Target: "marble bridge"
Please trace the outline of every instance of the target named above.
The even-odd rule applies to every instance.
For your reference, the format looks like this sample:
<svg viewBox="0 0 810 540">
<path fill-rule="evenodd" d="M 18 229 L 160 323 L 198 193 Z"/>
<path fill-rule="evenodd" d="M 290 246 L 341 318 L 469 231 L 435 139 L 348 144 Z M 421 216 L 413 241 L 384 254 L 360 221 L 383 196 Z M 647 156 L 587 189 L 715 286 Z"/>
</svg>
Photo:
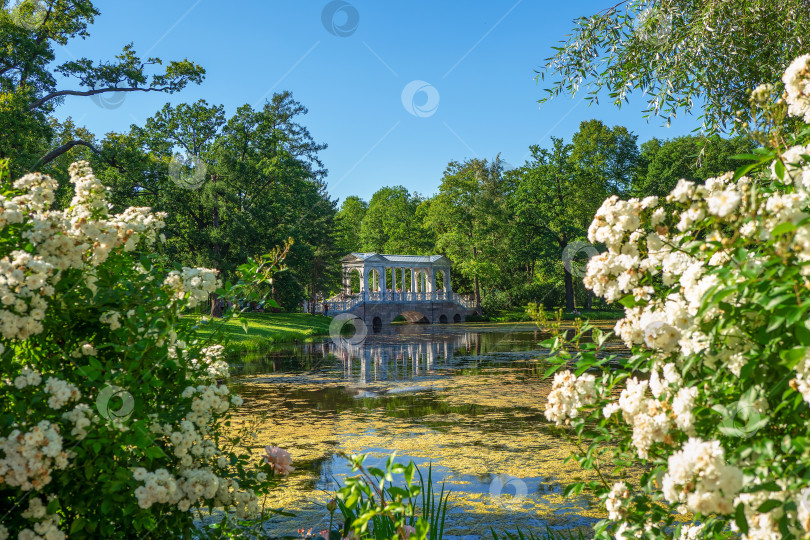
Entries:
<svg viewBox="0 0 810 540">
<path fill-rule="evenodd" d="M 477 311 L 474 299 L 453 292 L 450 274 L 451 260 L 441 255 L 418 256 L 410 255 L 392 255 L 373 253 L 351 253 L 342 259 L 343 273 L 342 292 L 327 300 L 330 315 L 349 314 L 359 318 L 375 329 L 384 324 L 389 324 L 400 315 L 411 323 L 458 323 L 466 320 L 467 316 Z M 352 284 L 359 277 L 359 291 L 354 291 Z M 315 311 L 323 313 L 323 305 L 317 305 Z"/>
</svg>

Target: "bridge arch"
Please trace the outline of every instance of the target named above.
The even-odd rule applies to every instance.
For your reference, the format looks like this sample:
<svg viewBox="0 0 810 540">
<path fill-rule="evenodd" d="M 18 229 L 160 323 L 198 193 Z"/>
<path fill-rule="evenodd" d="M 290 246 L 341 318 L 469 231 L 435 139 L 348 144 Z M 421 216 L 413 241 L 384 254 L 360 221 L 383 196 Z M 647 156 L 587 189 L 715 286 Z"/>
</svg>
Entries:
<svg viewBox="0 0 810 540">
<path fill-rule="evenodd" d="M 411 310 L 407 310 L 402 312 L 399 314 L 405 318 L 408 323 L 413 324 L 428 324 L 431 322 L 427 315 L 420 311 Z"/>
</svg>

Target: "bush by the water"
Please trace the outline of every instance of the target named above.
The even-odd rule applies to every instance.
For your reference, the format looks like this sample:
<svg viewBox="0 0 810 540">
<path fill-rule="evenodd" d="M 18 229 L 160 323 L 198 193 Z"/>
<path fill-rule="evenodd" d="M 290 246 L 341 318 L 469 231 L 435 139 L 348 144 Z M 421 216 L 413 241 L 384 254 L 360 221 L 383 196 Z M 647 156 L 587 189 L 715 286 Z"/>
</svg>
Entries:
<svg viewBox="0 0 810 540">
<path fill-rule="evenodd" d="M 608 250 L 590 260 L 584 283 L 600 297 L 625 306 L 625 317 L 616 324 L 616 333 L 633 352 L 629 359 L 612 358 L 601 351 L 607 337 L 592 328 L 594 343 L 555 341 L 557 371 L 546 409 L 546 417 L 589 445 L 576 457 L 583 467 L 597 471 L 598 481 L 573 485 L 569 492 L 589 490 L 603 499 L 608 516 L 595 527 L 598 538 L 742 537 L 749 539 L 807 538 L 810 531 L 810 328 L 807 317 L 810 301 L 810 128 L 792 135 L 784 127 L 787 114 L 810 122 L 810 54 L 796 59 L 784 74 L 784 96 L 772 85 L 757 87 L 750 100 L 763 129 L 753 134 L 767 145 L 746 158 L 755 162 L 699 185 L 681 180 L 665 201 L 654 197 L 624 201 L 614 196 L 604 202 L 589 229 L 589 241 L 604 243 Z M 640 463 L 645 467 L 640 483 L 607 480 Z M 560 369 L 575 362 L 575 372 Z"/>
<path fill-rule="evenodd" d="M 197 339 L 180 312 L 205 300 L 217 289 L 215 272 L 202 268 L 163 269 L 142 252 L 159 240 L 164 217 L 145 208 L 129 208 L 120 214 L 111 214 L 106 190 L 85 163 L 80 161 L 69 169 L 76 194 L 65 211 L 51 210 L 57 183 L 42 174 L 29 174 L 12 183 L 4 176 L 0 205 L 0 368 L 0 499 L 4 504 L 0 538 L 135 538 L 157 529 L 164 538 L 187 537 L 193 529 L 193 508 L 221 507 L 241 518 L 257 514 L 261 495 L 275 482 L 273 475 L 287 472 L 272 457 L 251 464 L 250 453 L 239 445 L 252 442 L 227 432 L 229 411 L 243 402 L 224 385 L 229 366 L 221 359 L 223 348 Z"/>
</svg>

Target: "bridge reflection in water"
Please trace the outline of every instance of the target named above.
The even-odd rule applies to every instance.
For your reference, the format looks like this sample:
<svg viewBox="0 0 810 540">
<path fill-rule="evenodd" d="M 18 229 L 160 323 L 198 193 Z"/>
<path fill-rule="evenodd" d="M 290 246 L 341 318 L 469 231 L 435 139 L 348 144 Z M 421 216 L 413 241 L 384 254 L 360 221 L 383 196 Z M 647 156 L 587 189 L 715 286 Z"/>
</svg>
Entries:
<svg viewBox="0 0 810 540">
<path fill-rule="evenodd" d="M 454 354 L 458 349 L 469 350 L 477 340 L 478 334 L 464 333 L 458 335 L 446 336 L 444 340 L 432 335 L 431 339 L 419 340 L 412 339 L 406 342 L 393 342 L 387 339 L 378 339 L 377 336 L 368 337 L 363 343 L 355 344 L 346 339 L 333 340 L 329 351 L 343 363 L 344 377 L 347 381 L 369 383 L 379 381 L 398 381 L 433 375 L 436 369 L 454 367 Z"/>
</svg>

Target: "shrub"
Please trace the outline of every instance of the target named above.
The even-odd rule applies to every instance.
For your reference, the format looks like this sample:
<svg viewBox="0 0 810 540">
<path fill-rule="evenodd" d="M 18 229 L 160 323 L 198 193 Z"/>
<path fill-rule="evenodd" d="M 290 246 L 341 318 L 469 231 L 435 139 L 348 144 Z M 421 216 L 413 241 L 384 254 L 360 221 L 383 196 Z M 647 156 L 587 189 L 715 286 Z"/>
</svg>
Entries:
<svg viewBox="0 0 810 540">
<path fill-rule="evenodd" d="M 491 290 L 481 298 L 481 307 L 485 313 L 491 313 L 507 309 L 511 304 L 509 296 L 507 293 L 499 290 Z"/>
<path fill-rule="evenodd" d="M 792 138 L 780 128 L 786 111 L 810 119 L 810 54 L 796 60 L 785 75 L 787 101 L 776 96 L 772 86 L 762 86 L 751 96 L 769 130 L 769 147 L 755 151 L 752 164 L 697 185 L 682 179 L 664 202 L 655 197 L 623 201 L 614 196 L 603 203 L 588 231 L 590 242 L 603 242 L 609 250 L 591 259 L 584 283 L 599 296 L 625 305 L 625 317 L 616 324 L 616 333 L 634 353 L 629 359 L 614 359 L 601 352 L 607 336 L 591 328 L 595 342 L 577 347 L 555 339 L 557 370 L 575 360 L 577 371 L 557 371 L 546 409 L 546 417 L 591 445 L 577 457 L 584 467 L 597 470 L 599 481 L 575 484 L 567 492 L 590 489 L 603 499 L 609 517 L 595 526 L 598 538 L 683 538 L 714 537 L 775 538 L 806 537 L 810 527 L 810 409 L 810 325 L 806 316 L 810 303 L 810 152 L 808 127 Z M 639 484 L 608 481 L 608 466 L 624 469 L 640 464 L 645 469 Z M 610 359 L 624 363 L 622 368 L 606 368 Z M 687 522 L 674 521 L 679 513 Z"/>
<path fill-rule="evenodd" d="M 66 211 L 49 210 L 57 183 L 47 176 L 33 173 L 6 185 L 0 199 L 0 362 L 2 368 L 0 412 L 0 495 L 6 515 L 0 528 L 0 538 L 99 538 L 140 536 L 158 528 L 161 537 L 187 537 L 192 529 L 191 508 L 224 506 L 243 518 L 259 511 L 258 497 L 273 480 L 272 460 L 261 467 L 251 467 L 249 453 L 237 448 L 237 438 L 226 436 L 228 411 L 242 403 L 224 383 L 229 371 L 221 356 L 223 347 L 198 341 L 180 313 L 204 300 L 217 288 L 215 272 L 199 268 L 164 269 L 143 251 L 159 239 L 163 216 L 144 208 L 130 208 L 117 215 L 110 214 L 107 192 L 84 161 L 69 168 L 76 194 Z"/>
</svg>

